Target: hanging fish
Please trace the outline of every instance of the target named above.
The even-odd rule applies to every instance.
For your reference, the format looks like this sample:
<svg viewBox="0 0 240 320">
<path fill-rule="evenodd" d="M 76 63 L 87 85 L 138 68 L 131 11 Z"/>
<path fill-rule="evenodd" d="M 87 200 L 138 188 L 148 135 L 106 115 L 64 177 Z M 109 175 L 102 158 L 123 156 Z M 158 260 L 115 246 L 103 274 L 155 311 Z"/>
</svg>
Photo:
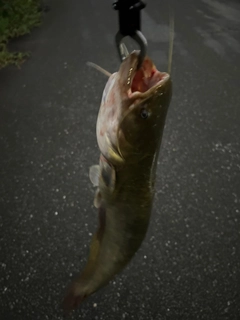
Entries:
<svg viewBox="0 0 240 320">
<path fill-rule="evenodd" d="M 139 52 L 133 51 L 121 64 L 118 72 L 111 74 L 104 90 L 97 120 L 96 132 L 100 155 L 99 164 L 90 167 L 90 180 L 96 188 L 94 204 L 98 210 L 99 220 L 98 231 L 93 235 L 88 261 L 83 271 L 73 282 L 70 286 L 63 303 L 65 309 L 71 310 L 75 308 L 86 298 L 107 284 L 127 265 L 139 248 L 147 232 L 154 196 L 154 188 L 158 158 L 163 132 L 166 117 L 171 98 L 172 88 L 172 82 L 168 73 L 160 72 L 149 57 L 145 57 L 140 69 L 137 69 Z"/>
</svg>

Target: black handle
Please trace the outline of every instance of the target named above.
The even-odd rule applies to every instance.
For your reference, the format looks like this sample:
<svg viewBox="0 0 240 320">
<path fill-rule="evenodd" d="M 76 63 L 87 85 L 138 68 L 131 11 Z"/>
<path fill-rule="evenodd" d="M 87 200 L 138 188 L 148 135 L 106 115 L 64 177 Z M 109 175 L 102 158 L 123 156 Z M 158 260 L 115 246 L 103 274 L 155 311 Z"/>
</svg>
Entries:
<svg viewBox="0 0 240 320">
<path fill-rule="evenodd" d="M 129 36 L 139 44 L 140 48 L 138 67 L 140 67 L 145 57 L 147 49 L 147 41 L 144 36 L 141 32 L 141 18 L 140 11 L 147 6 L 143 1 L 135 0 L 118 0 L 113 2 L 113 8 L 119 11 L 119 30 L 116 36 L 116 42 L 117 48 L 121 61 L 122 61 L 126 58 L 121 50 L 121 42 L 124 37 Z"/>
<path fill-rule="evenodd" d="M 113 7 L 114 9 L 119 11 L 119 30 L 122 35 L 127 36 L 127 35 L 132 36 L 137 30 L 140 31 L 141 29 L 141 16 L 140 12 L 146 5 L 143 1 L 135 0 L 118 0 L 113 3 Z"/>
</svg>

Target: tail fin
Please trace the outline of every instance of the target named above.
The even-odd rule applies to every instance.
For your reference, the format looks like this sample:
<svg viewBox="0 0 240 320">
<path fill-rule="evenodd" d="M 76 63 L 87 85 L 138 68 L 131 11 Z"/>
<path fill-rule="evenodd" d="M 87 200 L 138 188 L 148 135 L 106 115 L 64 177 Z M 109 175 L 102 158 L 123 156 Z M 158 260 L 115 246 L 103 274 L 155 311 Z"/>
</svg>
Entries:
<svg viewBox="0 0 240 320">
<path fill-rule="evenodd" d="M 62 305 L 65 315 L 67 315 L 72 311 L 77 308 L 86 297 L 87 296 L 83 294 L 81 295 L 76 294 L 74 286 L 75 284 L 74 282 L 69 288 L 68 292 L 67 293 L 62 302 Z"/>
<path fill-rule="evenodd" d="M 82 302 L 86 298 L 95 292 L 96 288 L 99 283 L 94 282 L 94 285 L 90 284 L 93 277 L 96 269 L 100 267 L 97 261 L 100 249 L 101 242 L 105 226 L 106 214 L 105 208 L 101 207 L 98 209 L 99 215 L 99 224 L 97 232 L 93 235 L 90 247 L 90 251 L 87 263 L 85 267 L 81 273 L 74 279 L 68 288 L 64 299 L 62 303 L 62 306 L 66 314 L 68 314 L 73 310 L 77 308 Z"/>
</svg>

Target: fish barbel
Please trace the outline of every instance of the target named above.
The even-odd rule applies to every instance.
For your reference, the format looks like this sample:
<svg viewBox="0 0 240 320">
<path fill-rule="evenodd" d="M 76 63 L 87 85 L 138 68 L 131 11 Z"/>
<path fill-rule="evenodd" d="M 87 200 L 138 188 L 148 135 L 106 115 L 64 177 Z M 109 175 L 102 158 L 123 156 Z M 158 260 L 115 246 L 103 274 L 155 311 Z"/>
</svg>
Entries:
<svg viewBox="0 0 240 320">
<path fill-rule="evenodd" d="M 65 309 L 71 310 L 77 307 L 81 301 L 109 283 L 116 274 L 120 273 L 132 258 L 139 248 L 146 234 L 152 209 L 157 162 L 161 143 L 165 121 L 172 94 L 172 83 L 169 73 L 159 72 L 149 56 L 144 58 L 141 68 L 137 70 L 138 58 L 138 51 L 133 51 L 121 64 L 119 70 L 111 75 L 105 87 L 98 116 L 96 130 L 98 144 L 100 151 L 99 165 L 95 165 L 90 168 L 90 179 L 95 187 L 97 187 L 94 202 L 99 214 L 99 224 L 98 229 L 92 239 L 88 261 L 83 271 L 71 284 L 64 300 Z"/>
</svg>

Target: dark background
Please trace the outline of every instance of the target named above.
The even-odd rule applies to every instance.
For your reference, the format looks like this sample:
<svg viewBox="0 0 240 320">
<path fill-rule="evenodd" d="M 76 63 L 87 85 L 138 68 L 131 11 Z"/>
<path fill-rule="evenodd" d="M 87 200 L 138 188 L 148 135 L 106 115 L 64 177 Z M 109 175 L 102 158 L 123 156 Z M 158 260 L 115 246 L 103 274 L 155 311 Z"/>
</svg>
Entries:
<svg viewBox="0 0 240 320">
<path fill-rule="evenodd" d="M 240 254 L 239 250 L 240 230 L 240 76 L 240 4 L 238 0 L 226 1 L 205 0 L 199 1 L 176 1 L 170 3 L 175 12 L 175 37 L 172 74 L 174 91 L 165 129 L 158 170 L 157 191 L 149 232 L 141 248 L 127 268 L 108 286 L 91 297 L 72 315 L 71 319 L 142 319 L 151 320 L 240 319 Z M 107 80 L 105 76 L 86 66 L 86 61 L 92 61 L 112 72 L 118 70 L 119 62 L 113 39 L 117 30 L 117 14 L 111 7 L 111 1 L 48 0 L 49 10 L 45 15 L 42 26 L 13 44 L 19 48 L 32 51 L 32 57 L 20 69 L 10 68 L 0 71 L 0 245 L 0 320 L 63 319 L 59 305 L 65 288 L 71 278 L 83 268 L 87 258 L 89 241 L 97 223 L 97 212 L 93 207 L 94 192 L 88 177 L 88 167 L 97 163 L 99 154 L 95 133 L 96 119 L 103 89 Z M 161 71 L 166 70 L 169 41 L 169 1 L 149 1 L 143 13 L 142 29 L 149 42 L 148 53 Z"/>
</svg>

